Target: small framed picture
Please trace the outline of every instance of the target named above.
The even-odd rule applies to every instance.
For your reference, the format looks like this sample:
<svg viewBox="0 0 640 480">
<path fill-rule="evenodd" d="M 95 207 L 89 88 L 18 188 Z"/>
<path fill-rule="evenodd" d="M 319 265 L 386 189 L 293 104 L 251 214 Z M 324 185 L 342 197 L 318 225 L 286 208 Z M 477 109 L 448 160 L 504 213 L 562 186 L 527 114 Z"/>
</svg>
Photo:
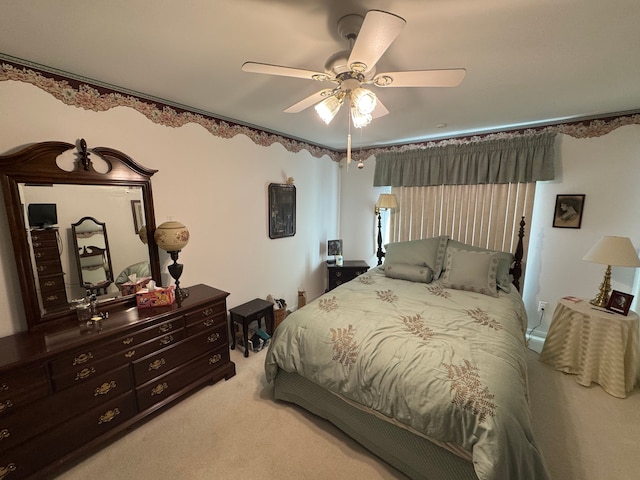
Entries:
<svg viewBox="0 0 640 480">
<path fill-rule="evenodd" d="M 613 290 L 607 305 L 606 309 L 626 316 L 628 313 L 631 304 L 633 300 L 634 296 L 630 294 L 623 293 L 619 291 Z"/>
<path fill-rule="evenodd" d="M 560 228 L 575 228 L 579 229 L 581 226 L 585 196 L 584 194 L 575 194 L 571 195 L 557 195 L 554 213 L 553 227 Z"/>
<path fill-rule="evenodd" d="M 328 255 L 332 255 L 334 256 L 338 255 L 342 255 L 342 241 L 341 239 L 337 239 L 335 240 L 328 240 Z"/>
</svg>

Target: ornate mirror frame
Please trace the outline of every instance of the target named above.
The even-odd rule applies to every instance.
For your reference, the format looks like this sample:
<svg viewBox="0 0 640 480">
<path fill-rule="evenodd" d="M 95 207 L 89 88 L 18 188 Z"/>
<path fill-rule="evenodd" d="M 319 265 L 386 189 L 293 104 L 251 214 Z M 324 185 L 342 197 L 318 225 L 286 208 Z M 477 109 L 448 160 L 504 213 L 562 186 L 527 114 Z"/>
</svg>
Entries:
<svg viewBox="0 0 640 480">
<path fill-rule="evenodd" d="M 97 147 L 87 150 L 86 140 L 82 139 L 78 143 L 77 157 L 73 171 L 66 171 L 58 166 L 57 159 L 61 154 L 77 147 L 69 143 L 53 141 L 32 144 L 14 153 L 0 156 L 0 183 L 2 187 L 12 241 L 27 323 L 29 331 L 34 331 L 42 328 L 67 322 L 75 318 L 75 313 L 71 308 L 43 314 L 39 302 L 28 234 L 19 188 L 21 183 L 48 184 L 124 186 L 141 188 L 148 246 L 149 260 L 153 279 L 161 286 L 160 265 L 157 246 L 152 238 L 156 227 L 151 184 L 151 176 L 158 170 L 147 169 L 120 151 L 106 147 Z M 105 174 L 94 169 L 93 162 L 89 157 L 92 153 L 100 157 L 109 166 Z M 110 305 L 129 303 L 136 304 L 132 295 L 111 300 Z"/>
</svg>

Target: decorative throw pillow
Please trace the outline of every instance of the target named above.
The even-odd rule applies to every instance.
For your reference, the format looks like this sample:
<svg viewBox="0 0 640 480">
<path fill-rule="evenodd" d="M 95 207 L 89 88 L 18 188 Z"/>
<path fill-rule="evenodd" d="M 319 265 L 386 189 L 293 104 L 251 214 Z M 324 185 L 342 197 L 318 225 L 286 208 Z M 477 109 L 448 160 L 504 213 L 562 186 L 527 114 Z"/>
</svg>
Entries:
<svg viewBox="0 0 640 480">
<path fill-rule="evenodd" d="M 430 283 L 433 278 L 433 273 L 430 267 L 401 263 L 395 263 L 391 264 L 387 264 L 384 269 L 385 276 L 392 278 L 406 280 L 414 282 Z"/>
<path fill-rule="evenodd" d="M 401 263 L 422 266 L 427 266 L 432 270 L 434 279 L 439 278 L 443 266 L 448 236 L 441 236 L 432 238 L 393 243 L 385 245 L 385 256 L 384 269 L 388 265 Z"/>
<path fill-rule="evenodd" d="M 499 252 L 461 250 L 452 248 L 447 248 L 447 254 L 445 262 L 445 269 L 442 279 L 442 286 L 449 288 L 470 291 L 496 297 L 498 296 L 497 289 L 497 278 L 498 266 L 500 259 Z"/>
<path fill-rule="evenodd" d="M 512 278 L 510 273 L 510 269 L 514 261 L 514 258 L 512 254 L 508 252 L 500 252 L 470 245 L 454 240 L 449 240 L 447 246 L 447 250 L 451 248 L 461 250 L 480 252 L 498 253 L 499 257 L 499 261 L 497 275 L 497 284 L 500 289 L 507 293 L 511 293 Z"/>
</svg>

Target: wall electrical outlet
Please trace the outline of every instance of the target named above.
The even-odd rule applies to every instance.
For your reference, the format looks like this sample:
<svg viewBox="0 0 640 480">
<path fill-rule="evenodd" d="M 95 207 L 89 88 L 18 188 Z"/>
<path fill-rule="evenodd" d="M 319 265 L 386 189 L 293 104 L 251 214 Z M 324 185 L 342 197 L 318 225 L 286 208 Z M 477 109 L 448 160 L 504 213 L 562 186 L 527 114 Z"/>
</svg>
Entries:
<svg viewBox="0 0 640 480">
<path fill-rule="evenodd" d="M 547 306 L 547 302 L 545 301 L 539 301 L 538 308 L 538 312 L 543 312 L 546 310 Z"/>
</svg>

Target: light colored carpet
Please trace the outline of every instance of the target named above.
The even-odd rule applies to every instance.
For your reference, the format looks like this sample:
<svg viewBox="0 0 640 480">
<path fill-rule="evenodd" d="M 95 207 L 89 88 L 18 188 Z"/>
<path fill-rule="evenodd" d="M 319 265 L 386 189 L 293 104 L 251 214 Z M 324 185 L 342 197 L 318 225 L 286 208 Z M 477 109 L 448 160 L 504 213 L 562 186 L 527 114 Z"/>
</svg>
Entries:
<svg viewBox="0 0 640 480">
<path fill-rule="evenodd" d="M 244 358 L 240 349 L 230 353 L 238 372 L 234 378 L 204 388 L 163 414 L 146 423 L 59 476 L 58 480 L 147 480 L 170 479 L 198 480 L 223 479 L 368 479 L 406 479 L 403 475 L 375 457 L 330 424 L 292 405 L 272 401 L 272 387 L 266 384 L 263 371 L 264 351 Z M 639 430 L 640 426 L 640 391 L 636 389 L 627 399 L 621 400 L 608 395 L 598 386 L 587 388 L 579 386 L 573 377 L 560 373 L 537 361 L 537 353 L 528 352 L 531 398 L 535 432 L 554 480 L 629 480 L 638 478 L 640 470 Z"/>
</svg>

